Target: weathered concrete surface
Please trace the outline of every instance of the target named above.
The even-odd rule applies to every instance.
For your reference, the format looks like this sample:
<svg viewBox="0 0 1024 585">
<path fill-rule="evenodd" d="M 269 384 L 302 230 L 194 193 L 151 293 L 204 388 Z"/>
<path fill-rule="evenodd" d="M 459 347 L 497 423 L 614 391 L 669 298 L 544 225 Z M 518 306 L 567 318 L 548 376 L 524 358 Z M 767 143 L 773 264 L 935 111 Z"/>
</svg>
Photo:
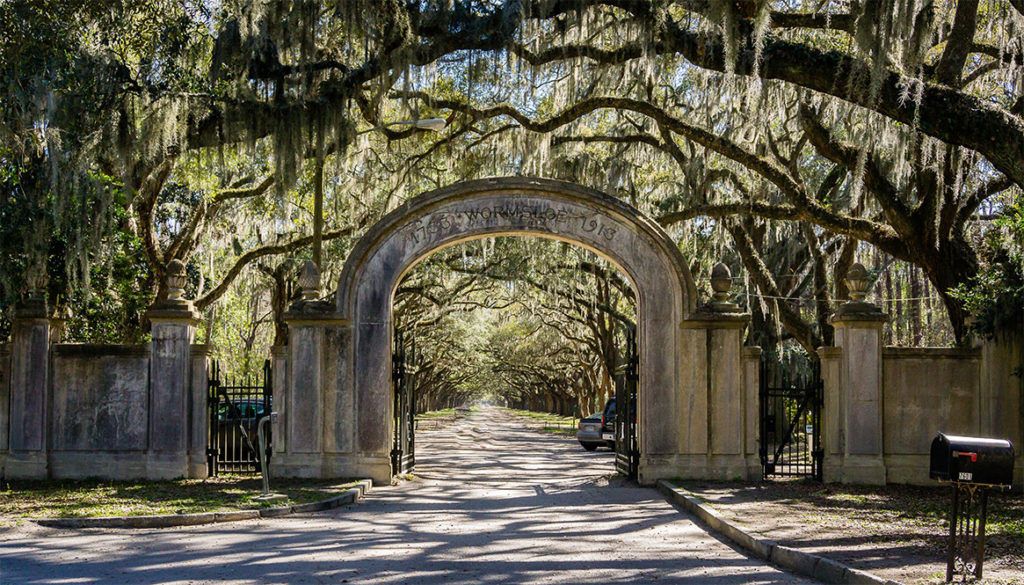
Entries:
<svg viewBox="0 0 1024 585">
<path fill-rule="evenodd" d="M 147 422 L 149 355 L 148 346 L 54 345 L 52 395 L 53 438 L 52 451 L 144 451 L 147 447 Z"/>
<path fill-rule="evenodd" d="M 210 411 L 208 403 L 208 387 L 211 346 L 203 344 L 195 344 L 191 346 L 190 357 L 191 361 L 190 372 L 187 427 L 188 439 L 188 477 L 195 478 L 203 478 L 208 476 L 207 457 L 206 453 Z"/>
<path fill-rule="evenodd" d="M 8 344 L 0 344 L 0 466 L 2 466 L 3 458 L 3 454 L 8 448 L 9 425 L 10 373 L 9 369 L 10 363 L 10 350 Z"/>
<path fill-rule="evenodd" d="M 886 479 L 883 449 L 882 341 L 881 328 L 887 318 L 883 313 L 856 313 L 836 315 L 832 320 L 835 330 L 835 345 L 843 350 L 838 355 L 838 379 L 841 410 L 838 419 L 842 444 L 837 457 L 824 461 L 825 480 L 867 484 L 884 484 Z"/>
<path fill-rule="evenodd" d="M 412 198 L 372 227 L 351 252 L 340 278 L 333 312 L 308 299 L 295 304 L 286 316 L 290 330 L 287 392 L 282 398 L 285 445 L 272 465 L 276 473 L 297 477 L 351 475 L 387 482 L 391 474 L 389 459 L 392 437 L 392 294 L 402 277 L 420 261 L 440 249 L 468 240 L 487 236 L 530 235 L 567 241 L 593 251 L 616 264 L 627 276 L 637 295 L 639 477 L 642 483 L 652 484 L 659 478 L 676 476 L 733 478 L 755 476 L 744 417 L 748 372 L 741 367 L 741 329 L 746 323 L 745 316 L 697 312 L 694 281 L 676 243 L 653 221 L 614 197 L 568 183 L 528 178 L 502 178 L 460 183 Z"/>
<path fill-rule="evenodd" d="M 991 436 L 1010 439 L 1014 444 L 1017 456 L 1014 474 L 1016 486 L 1024 485 L 1024 374 L 1024 333 L 1024 327 L 1014 334 L 1005 333 L 994 339 L 984 341 L 981 346 L 980 422 L 983 429 Z"/>
<path fill-rule="evenodd" d="M 883 432 L 885 458 L 888 482 L 930 485 L 935 484 L 929 477 L 930 453 L 931 443 L 937 432 L 971 436 L 988 435 L 993 429 L 983 427 L 980 420 L 979 379 L 980 351 L 970 349 L 904 348 L 886 348 L 883 352 L 883 389 L 885 426 Z"/>
<path fill-rule="evenodd" d="M 27 311 L 17 315 L 13 322 L 9 374 L 9 452 L 3 465 L 4 476 L 10 478 L 45 478 L 48 472 L 47 451 L 47 402 L 49 378 L 49 326 L 43 305 L 42 310 Z"/>
<path fill-rule="evenodd" d="M 930 444 L 938 432 L 1007 439 L 1017 446 L 1024 444 L 1024 381 L 1013 373 L 1024 361 L 1021 337 L 1011 335 L 985 341 L 973 349 L 935 348 L 882 348 L 880 330 L 884 317 L 879 313 L 870 319 L 853 312 L 834 318 L 836 347 L 819 348 L 824 386 L 823 427 L 825 457 L 824 474 L 825 482 L 935 485 L 929 477 Z M 1014 473 L 1014 485 L 1024 484 L 1024 450 L 1019 448 Z"/>
<path fill-rule="evenodd" d="M 100 476 L 113 479 L 145 478 L 147 467 L 150 357 L 148 345 L 95 345 L 61 344 L 52 346 L 51 423 L 50 465 L 49 476 L 57 478 L 79 478 Z"/>
<path fill-rule="evenodd" d="M 189 312 L 179 316 L 162 315 L 158 317 L 151 311 L 152 333 L 150 368 L 148 425 L 148 456 L 146 478 L 165 479 L 189 476 L 189 434 L 187 425 L 190 420 L 191 349 L 195 331 L 195 317 Z"/>
<path fill-rule="evenodd" d="M 450 432 L 418 434 L 418 479 L 396 487 L 375 487 L 360 506 L 326 513 L 167 530 L 67 531 L 20 526 L 0 534 L 0 571 L 5 583 L 96 582 L 129 585 L 165 583 L 282 583 L 469 584 L 634 583 L 755 584 L 812 583 L 747 556 L 706 533 L 652 489 L 607 481 L 613 458 L 609 452 L 586 453 L 572 440 L 520 431 L 520 426 L 484 413 L 472 417 Z"/>
</svg>

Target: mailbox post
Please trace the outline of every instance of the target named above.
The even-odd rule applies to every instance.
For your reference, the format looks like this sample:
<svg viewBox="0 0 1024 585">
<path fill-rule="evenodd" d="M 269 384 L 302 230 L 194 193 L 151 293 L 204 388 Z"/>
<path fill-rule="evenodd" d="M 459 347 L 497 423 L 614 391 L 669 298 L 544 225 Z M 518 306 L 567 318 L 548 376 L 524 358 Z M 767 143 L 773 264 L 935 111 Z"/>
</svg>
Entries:
<svg viewBox="0 0 1024 585">
<path fill-rule="evenodd" d="M 992 489 L 1007 490 L 1012 486 L 1014 451 L 1012 444 L 1006 440 L 956 436 L 939 433 L 932 442 L 930 456 L 930 477 L 935 480 L 952 482 L 952 499 L 946 581 L 951 582 L 955 574 L 962 575 L 964 582 L 969 577 L 982 578 L 985 541 L 985 528 L 988 492 Z"/>
</svg>

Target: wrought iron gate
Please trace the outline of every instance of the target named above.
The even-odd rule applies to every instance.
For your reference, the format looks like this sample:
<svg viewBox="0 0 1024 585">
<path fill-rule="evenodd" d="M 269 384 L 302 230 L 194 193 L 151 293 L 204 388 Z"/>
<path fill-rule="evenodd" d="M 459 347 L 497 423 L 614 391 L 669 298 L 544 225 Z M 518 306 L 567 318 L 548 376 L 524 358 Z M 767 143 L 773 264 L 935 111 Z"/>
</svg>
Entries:
<svg viewBox="0 0 1024 585">
<path fill-rule="evenodd" d="M 823 391 L 819 362 L 811 359 L 791 360 L 784 363 L 772 356 L 765 354 L 761 360 L 759 401 L 760 417 L 760 443 L 759 450 L 764 479 L 774 476 L 797 476 L 810 477 L 821 482 L 823 451 L 821 444 L 821 411 Z"/>
<path fill-rule="evenodd" d="M 615 430 L 616 471 L 632 479 L 638 478 L 639 454 L 637 435 L 637 398 L 638 360 L 636 348 L 635 329 L 628 329 L 626 337 L 626 350 L 622 362 L 616 367 L 615 376 L 616 405 Z"/>
<path fill-rule="evenodd" d="M 396 328 L 394 339 L 393 362 L 393 380 L 394 394 L 393 417 L 393 447 L 391 453 L 393 475 L 410 473 L 415 465 L 415 401 L 413 383 L 415 347 L 414 342 L 410 342 L 407 353 L 405 334 Z"/>
<path fill-rule="evenodd" d="M 225 378 L 217 361 L 212 362 L 208 382 L 209 427 L 207 453 L 209 475 L 214 476 L 221 472 L 258 472 L 260 457 L 258 439 L 258 421 L 271 412 L 272 401 L 271 372 L 270 360 L 265 360 L 262 372 L 262 381 L 255 380 L 248 376 L 240 379 Z M 264 456 L 271 456 L 269 426 L 267 432 L 267 450 Z"/>
</svg>

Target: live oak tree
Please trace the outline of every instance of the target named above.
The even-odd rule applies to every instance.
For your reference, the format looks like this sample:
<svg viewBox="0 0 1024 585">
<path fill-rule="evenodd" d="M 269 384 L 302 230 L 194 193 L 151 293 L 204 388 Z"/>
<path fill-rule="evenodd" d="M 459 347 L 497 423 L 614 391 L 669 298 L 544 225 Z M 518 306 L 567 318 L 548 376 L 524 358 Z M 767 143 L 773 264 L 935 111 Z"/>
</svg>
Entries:
<svg viewBox="0 0 1024 585">
<path fill-rule="evenodd" d="M 612 374 L 626 352 L 626 331 L 635 327 L 635 300 L 629 283 L 612 265 L 588 251 L 564 244 L 535 238 L 506 237 L 480 240 L 448 248 L 427 258 L 407 275 L 395 292 L 395 327 L 407 339 L 407 353 L 415 353 L 413 385 L 421 408 L 448 406 L 469 398 L 500 397 L 506 404 L 542 410 L 589 414 L 599 409 L 612 392 Z"/>
<path fill-rule="evenodd" d="M 682 239 L 710 230 L 731 239 L 761 296 L 774 296 L 758 233 L 804 239 L 817 300 L 841 296 L 841 271 L 826 270 L 862 241 L 920 267 L 942 296 L 958 338 L 965 332 L 963 305 L 949 291 L 975 277 L 979 268 L 971 233 L 1019 196 L 1024 174 L 1024 95 L 1021 84 L 1023 6 L 1017 1 L 810 2 L 590 0 L 490 0 L 447 2 L 262 0 L 214 3 L 50 2 L 21 0 L 0 7 L 3 80 L 3 195 L 13 217 L 34 217 L 34 225 L 64 226 L 71 266 L 86 266 L 106 237 L 118 230 L 134 234 L 145 247 L 152 282 L 159 283 L 166 260 L 192 247 L 187 225 L 205 237 L 227 190 L 268 190 L 254 198 L 296 199 L 337 188 L 337 199 L 372 192 L 373 204 L 321 227 L 319 213 L 264 256 L 257 238 L 241 244 L 240 262 L 296 252 L 315 240 L 314 233 L 354 230 L 422 188 L 480 174 L 576 174 L 657 214 Z M 177 185 L 188 185 L 183 168 L 204 157 L 210 176 L 194 205 L 163 241 L 150 241 L 145 221 Z M 45 263 L 55 229 L 42 228 L 4 266 L 5 295 L 11 299 L 25 265 Z M 414 128 L 385 126 L 390 121 L 440 114 L 452 125 L 436 142 Z M 597 142 L 631 147 L 597 173 L 588 173 L 586 151 Z M 809 346 L 828 332 L 819 328 L 800 334 L 798 320 L 780 308 L 776 317 Z M 259 174 L 233 174 L 231 160 L 266 155 Z M 218 284 L 231 281 L 233 262 L 201 276 Z M 85 285 L 87 269 L 68 270 L 68 287 Z M 114 203 L 129 212 L 116 221 L 99 212 Z M 636 167 L 613 162 L 631 157 Z M 460 158 L 489 164 L 460 164 Z"/>
</svg>

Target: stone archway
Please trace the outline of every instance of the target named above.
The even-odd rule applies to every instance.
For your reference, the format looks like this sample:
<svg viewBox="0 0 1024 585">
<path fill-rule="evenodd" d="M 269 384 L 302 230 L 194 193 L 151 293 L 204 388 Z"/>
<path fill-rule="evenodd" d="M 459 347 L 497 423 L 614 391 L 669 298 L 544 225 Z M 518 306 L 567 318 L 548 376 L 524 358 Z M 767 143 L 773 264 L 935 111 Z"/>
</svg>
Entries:
<svg viewBox="0 0 1024 585">
<path fill-rule="evenodd" d="M 558 239 L 588 248 L 615 263 L 629 278 L 637 295 L 639 363 L 638 417 L 641 483 L 672 475 L 730 477 L 749 476 L 747 451 L 744 388 L 739 337 L 743 317 L 698 313 L 693 278 L 676 245 L 657 224 L 620 200 L 576 184 L 531 178 L 497 178 L 460 183 L 415 197 L 380 220 L 357 244 L 344 266 L 333 307 L 301 302 L 289 312 L 290 338 L 286 370 L 275 383 L 275 407 L 281 414 L 272 464 L 278 474 L 298 476 L 370 476 L 376 481 L 390 479 L 392 295 L 403 275 L 423 258 L 444 247 L 475 238 L 505 235 L 532 235 Z M 716 440 L 712 427 L 717 424 L 725 436 L 720 464 L 715 462 Z M 725 381 L 726 403 L 710 408 L 717 399 L 711 385 Z M 716 351 L 723 342 L 729 351 Z"/>
</svg>

